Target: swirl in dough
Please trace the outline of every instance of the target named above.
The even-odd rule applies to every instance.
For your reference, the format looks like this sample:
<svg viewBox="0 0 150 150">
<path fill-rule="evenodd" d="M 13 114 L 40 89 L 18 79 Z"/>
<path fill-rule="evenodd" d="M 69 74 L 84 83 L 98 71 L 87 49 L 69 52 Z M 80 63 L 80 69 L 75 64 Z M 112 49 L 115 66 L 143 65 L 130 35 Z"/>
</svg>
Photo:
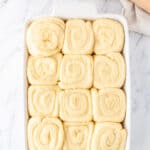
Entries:
<svg viewBox="0 0 150 150">
<path fill-rule="evenodd" d="M 88 21 L 86 21 L 86 22 L 80 19 L 70 19 L 72 20 L 68 20 L 66 24 L 65 37 L 63 49 L 63 52 L 66 54 L 91 54 L 93 50 L 94 39 L 94 35 L 92 29 L 91 23 Z"/>
<path fill-rule="evenodd" d="M 44 118 L 44 119 L 37 117 L 30 119 L 28 125 L 28 141 L 29 149 L 32 150 L 61 150 L 63 145 L 64 135 L 63 126 L 60 120 L 55 118 Z"/>
<path fill-rule="evenodd" d="M 57 82 L 59 78 L 59 73 L 60 65 L 62 57 L 62 55 L 61 54 L 57 54 L 50 57 L 35 57 L 31 56 L 28 58 L 27 73 L 28 78 L 29 82 L 29 83 L 39 85 L 55 85 Z"/>
<path fill-rule="evenodd" d="M 63 58 L 60 70 L 60 81 L 59 86 L 64 89 L 75 88 L 90 88 L 92 86 L 93 76 L 93 61 L 92 56 L 86 55 L 65 55 Z"/>
<path fill-rule="evenodd" d="M 65 138 L 63 150 L 90 150 L 90 148 L 92 137 L 93 128 L 93 124 L 92 122 L 88 122 L 86 123 L 64 123 L 64 126 Z"/>
<path fill-rule="evenodd" d="M 57 97 L 59 88 L 55 86 L 35 86 L 33 85 L 29 87 L 28 92 L 28 106 L 29 112 L 31 116 L 38 116 L 42 117 L 46 116 L 51 117 L 57 117 L 58 115 L 58 99 Z"/>
<path fill-rule="evenodd" d="M 94 50 L 96 54 L 105 54 L 111 52 L 121 52 L 123 49 L 125 38 L 123 26 L 118 21 L 110 19 L 99 19 L 93 22 L 93 28 L 95 36 L 95 45 Z"/>
<path fill-rule="evenodd" d="M 32 22 L 27 31 L 26 38 L 27 46 L 30 54 L 34 56 L 50 56 L 54 54 L 59 52 L 62 48 L 64 40 L 64 36 L 65 24 L 61 19 L 55 18 L 40 18 L 42 19 L 38 19 Z"/>
<path fill-rule="evenodd" d="M 90 121 L 92 118 L 92 105 L 91 94 L 89 90 L 83 89 L 77 89 L 75 90 L 68 90 L 60 92 L 59 96 L 60 110 L 60 118 L 65 121 L 72 122 L 79 122 Z"/>
<path fill-rule="evenodd" d="M 96 123 L 92 139 L 92 148 L 90 149 L 95 150 L 125 150 L 126 137 L 127 135 L 126 130 L 122 128 L 121 124 L 117 123 Z"/>
<path fill-rule="evenodd" d="M 125 92 L 124 94 L 123 90 L 115 88 L 106 88 L 98 91 L 96 89 L 92 89 L 92 93 L 93 107 L 94 120 L 96 121 L 107 122 L 121 122 L 123 121 L 125 117 L 126 107 L 126 103 Z"/>
<path fill-rule="evenodd" d="M 125 63 L 124 59 L 122 55 L 118 53 L 110 53 L 104 56 L 100 55 L 96 55 L 94 58 L 94 87 L 98 88 L 99 89 L 107 87 L 114 87 L 119 88 L 123 86 L 125 79 L 126 74 Z"/>
</svg>

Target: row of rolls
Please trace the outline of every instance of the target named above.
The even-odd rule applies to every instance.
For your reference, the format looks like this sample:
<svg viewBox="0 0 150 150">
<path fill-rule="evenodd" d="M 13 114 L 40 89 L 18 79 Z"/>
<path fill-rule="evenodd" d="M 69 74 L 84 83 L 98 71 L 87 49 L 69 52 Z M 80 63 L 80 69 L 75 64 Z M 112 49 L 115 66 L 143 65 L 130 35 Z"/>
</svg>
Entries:
<svg viewBox="0 0 150 150">
<path fill-rule="evenodd" d="M 37 85 L 54 85 L 59 84 L 60 88 L 64 89 L 89 88 L 94 87 L 98 89 L 109 87 L 121 88 L 124 84 L 124 83 L 126 76 L 126 67 L 124 57 L 119 53 L 112 52 L 105 55 L 92 55 L 94 56 L 88 55 L 63 55 L 60 53 L 58 53 L 52 56 L 46 57 L 39 57 L 29 56 L 28 60 L 27 69 L 27 73 L 28 79 L 30 84 Z"/>
<path fill-rule="evenodd" d="M 39 56 L 44 57 L 53 55 L 61 51 L 65 54 L 93 54 L 91 53 L 100 54 L 106 54 L 110 52 L 120 52 L 123 50 L 125 37 L 124 34 L 124 30 L 123 25 L 119 22 L 113 19 L 103 18 L 92 21 L 80 19 L 70 19 L 65 22 L 65 21 L 58 18 L 54 18 L 47 17 L 43 18 L 34 20 L 33 21 L 29 26 L 26 35 L 26 41 L 29 52 L 32 56 Z"/>
<path fill-rule="evenodd" d="M 29 120 L 28 127 L 28 142 L 30 149 L 31 150 L 124 150 L 125 146 L 126 136 L 126 130 L 123 129 L 121 124 L 117 123 L 102 123 L 84 122 L 63 122 L 63 123 L 57 118 L 48 118 L 34 117 Z"/>
<path fill-rule="evenodd" d="M 116 88 L 107 88 L 99 90 L 98 90 L 94 88 L 90 90 L 86 89 L 61 90 L 58 86 L 37 86 L 33 85 L 29 87 L 28 92 L 28 108 L 30 116 L 35 117 L 57 117 L 61 118 L 61 120 L 69 122 L 84 122 L 93 121 L 91 120 L 98 122 L 121 122 L 124 120 L 126 112 L 126 97 L 124 91 L 120 89 Z"/>
</svg>

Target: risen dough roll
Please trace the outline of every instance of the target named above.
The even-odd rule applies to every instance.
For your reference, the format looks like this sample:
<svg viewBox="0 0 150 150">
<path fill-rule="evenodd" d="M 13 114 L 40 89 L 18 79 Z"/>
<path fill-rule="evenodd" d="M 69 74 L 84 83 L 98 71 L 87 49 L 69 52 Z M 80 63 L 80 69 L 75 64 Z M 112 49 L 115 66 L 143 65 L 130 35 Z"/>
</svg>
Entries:
<svg viewBox="0 0 150 150">
<path fill-rule="evenodd" d="M 64 133 L 62 124 L 60 120 L 55 118 L 47 118 L 41 119 L 43 118 L 35 117 L 37 118 L 32 118 L 29 120 L 28 127 L 28 141 L 29 149 L 32 150 L 61 150 L 62 148 L 64 137 Z"/>
<path fill-rule="evenodd" d="M 94 132 L 92 139 L 92 148 L 90 149 L 95 150 L 125 150 L 126 136 L 126 130 L 121 128 L 123 127 L 119 124 L 115 123 L 97 123 L 95 127 Z"/>
<path fill-rule="evenodd" d="M 113 88 L 107 88 L 97 91 L 96 89 L 92 89 L 92 94 L 93 106 L 94 120 L 96 121 L 107 122 L 121 122 L 123 121 L 125 117 L 126 107 L 126 103 L 125 94 L 121 89 Z"/>
<path fill-rule="evenodd" d="M 59 78 L 59 73 L 60 65 L 62 57 L 62 55 L 61 54 L 57 54 L 50 57 L 36 57 L 30 56 L 28 60 L 27 73 L 28 79 L 31 84 L 48 85 L 55 85 L 57 82 Z"/>
<path fill-rule="evenodd" d="M 119 52 L 123 50 L 124 42 L 124 38 L 125 38 L 123 26 L 117 21 L 110 19 L 99 19 L 93 22 L 93 28 L 95 36 L 95 46 L 94 50 L 96 54 L 105 54 L 111 52 Z"/>
<path fill-rule="evenodd" d="M 46 116 L 53 117 L 57 117 L 58 115 L 58 92 L 59 88 L 55 86 L 30 86 L 28 90 L 28 106 L 29 112 L 31 116 L 39 116 L 43 117 Z"/>
<path fill-rule="evenodd" d="M 118 53 L 110 53 L 104 56 L 98 55 L 94 57 L 94 86 L 99 89 L 107 87 L 117 87 L 119 88 L 123 86 L 125 79 L 126 74 L 125 67 L 125 63 L 124 59 L 122 55 Z"/>
<path fill-rule="evenodd" d="M 65 55 L 63 58 L 60 70 L 60 84 L 59 84 L 61 88 L 65 89 L 74 88 L 90 88 L 92 86 L 93 76 L 93 60 L 91 56 L 87 55 Z"/>
<path fill-rule="evenodd" d="M 57 18 L 41 18 L 43 19 L 38 19 L 32 22 L 27 31 L 26 40 L 28 48 L 30 54 L 34 56 L 50 56 L 60 51 L 60 49 L 62 49 L 64 39 L 64 35 L 65 25 L 63 21 Z"/>
<path fill-rule="evenodd" d="M 89 90 L 75 89 L 77 90 L 70 90 L 62 91 L 59 96 L 60 108 L 60 116 L 62 120 L 72 122 L 79 122 L 90 121 L 92 118 L 92 107 L 91 94 Z"/>
<path fill-rule="evenodd" d="M 65 39 L 63 48 L 63 52 L 66 54 L 91 54 L 93 49 L 94 39 L 94 37 L 91 24 L 89 21 L 85 21 L 78 19 L 72 19 L 68 21 L 67 20 L 65 34 Z"/>
<path fill-rule="evenodd" d="M 64 127 L 65 137 L 63 150 L 91 150 L 90 148 L 92 136 L 93 128 L 93 123 L 91 122 L 87 122 L 89 123 L 64 123 Z"/>
</svg>

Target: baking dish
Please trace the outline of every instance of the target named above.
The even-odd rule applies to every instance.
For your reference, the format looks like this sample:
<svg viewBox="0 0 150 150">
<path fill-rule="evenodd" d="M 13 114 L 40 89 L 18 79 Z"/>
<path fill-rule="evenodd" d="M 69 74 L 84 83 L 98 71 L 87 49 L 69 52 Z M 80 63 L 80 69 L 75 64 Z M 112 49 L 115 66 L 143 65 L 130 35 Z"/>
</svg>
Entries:
<svg viewBox="0 0 150 150">
<path fill-rule="evenodd" d="M 113 19 L 118 21 L 123 25 L 125 33 L 125 42 L 124 46 L 123 53 L 126 63 L 126 79 L 124 87 L 125 93 L 126 93 L 127 105 L 126 117 L 124 122 L 123 125 L 127 130 L 128 135 L 127 136 L 126 150 L 130 150 L 130 142 L 131 124 L 130 126 L 131 120 L 130 122 L 131 116 L 131 105 L 130 88 L 130 66 L 129 49 L 129 41 L 128 28 L 127 23 L 124 17 L 119 15 L 109 14 L 94 14 L 90 13 L 92 14 L 87 16 L 79 15 L 80 14 L 71 16 L 67 15 L 50 15 L 53 17 L 57 17 L 66 20 L 72 18 L 80 18 L 86 20 L 94 20 L 100 18 L 108 18 Z M 27 95 L 28 83 L 26 73 L 26 66 L 28 57 L 28 53 L 26 43 L 25 41 L 25 45 L 24 62 L 24 99 L 24 114 L 25 120 L 24 127 L 24 132 L 25 150 L 28 150 L 27 141 L 27 131 L 26 133 L 28 118 L 29 118 L 28 116 L 27 99 Z M 25 38 L 26 36 L 26 30 L 30 24 L 34 19 L 31 19 L 27 21 L 25 32 Z"/>
</svg>

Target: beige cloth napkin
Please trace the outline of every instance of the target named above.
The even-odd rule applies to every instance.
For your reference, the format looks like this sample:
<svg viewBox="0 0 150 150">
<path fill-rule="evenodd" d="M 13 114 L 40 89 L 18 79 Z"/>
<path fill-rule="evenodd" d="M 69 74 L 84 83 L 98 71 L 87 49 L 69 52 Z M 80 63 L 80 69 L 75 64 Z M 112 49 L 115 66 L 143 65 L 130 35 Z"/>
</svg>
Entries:
<svg viewBox="0 0 150 150">
<path fill-rule="evenodd" d="M 146 35 L 150 35 L 150 14 L 141 9 L 128 0 L 120 0 L 124 8 L 123 9 L 123 15 L 127 18 L 130 30 L 136 31 L 137 32 L 142 33 Z"/>
</svg>

